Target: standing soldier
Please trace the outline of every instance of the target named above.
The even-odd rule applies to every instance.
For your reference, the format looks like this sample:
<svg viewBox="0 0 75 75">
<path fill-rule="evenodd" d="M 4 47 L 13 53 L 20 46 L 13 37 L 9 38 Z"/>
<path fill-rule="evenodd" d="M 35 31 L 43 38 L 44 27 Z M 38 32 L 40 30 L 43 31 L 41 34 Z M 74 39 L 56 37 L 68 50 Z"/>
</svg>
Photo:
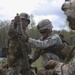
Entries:
<svg viewBox="0 0 75 75">
<path fill-rule="evenodd" d="M 44 65 L 48 63 L 49 59 L 50 61 L 51 59 L 60 61 L 60 59 L 64 59 L 64 56 L 61 56 L 61 49 L 65 48 L 64 47 L 64 45 L 61 40 L 58 34 L 53 33 L 52 31 L 53 27 L 51 21 L 48 19 L 44 19 L 40 21 L 37 26 L 38 31 L 41 33 L 41 38 L 38 40 L 37 40 L 30 38 L 29 37 L 28 42 L 36 46 L 37 48 L 35 51 L 33 56 L 31 57 L 30 62 L 32 62 L 36 61 L 39 57 L 41 54 L 43 57 L 43 61 L 42 62 L 44 68 Z"/>
<path fill-rule="evenodd" d="M 7 61 L 9 69 L 8 68 L 9 71 L 7 75 L 20 75 L 22 73 L 23 61 L 23 53 L 21 47 L 20 40 L 19 42 L 20 38 L 18 41 L 18 37 L 20 36 L 17 36 L 22 34 L 18 34 L 18 31 L 17 26 L 19 22 L 22 26 L 23 32 L 23 33 L 27 35 L 28 38 L 27 32 L 26 34 L 26 29 L 27 27 L 30 23 L 30 16 L 26 13 L 21 13 L 20 16 L 18 15 L 13 19 L 15 20 L 12 20 L 8 33 L 9 37 L 8 44 L 7 57 Z M 29 49 L 27 49 L 28 51 L 29 54 L 30 48 L 28 47 Z M 28 43 L 26 43 L 27 47 L 28 45 Z M 22 37 L 22 39 L 23 39 L 23 38 Z M 26 64 L 25 63 L 25 65 L 26 65 Z"/>
</svg>

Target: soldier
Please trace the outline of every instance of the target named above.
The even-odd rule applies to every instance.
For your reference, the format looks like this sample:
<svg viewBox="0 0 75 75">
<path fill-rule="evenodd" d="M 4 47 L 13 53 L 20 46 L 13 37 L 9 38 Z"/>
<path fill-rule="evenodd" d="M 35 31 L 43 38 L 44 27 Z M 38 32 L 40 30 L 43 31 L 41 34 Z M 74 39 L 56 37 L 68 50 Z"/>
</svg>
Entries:
<svg viewBox="0 0 75 75">
<path fill-rule="evenodd" d="M 23 54 L 22 55 L 21 44 L 20 44 L 20 41 L 19 42 L 17 38 L 18 38 L 17 25 L 18 22 L 21 22 L 22 28 L 23 29 L 23 33 L 26 34 L 28 36 L 28 34 L 26 33 L 26 29 L 30 23 L 30 16 L 27 13 L 21 13 L 20 16 L 18 15 L 14 18 L 14 20 L 12 20 L 11 25 L 10 24 L 9 31 L 8 31 L 9 39 L 8 38 L 7 63 L 8 63 L 8 67 L 9 69 L 8 70 L 9 72 L 7 73 L 7 75 L 21 75 L 21 72 L 22 72 L 22 66 L 23 66 Z M 30 49 L 28 49 L 29 51 L 28 52 L 30 51 Z M 27 42 L 26 44 L 28 44 Z M 29 48 L 29 47 L 28 47 Z"/>
<path fill-rule="evenodd" d="M 67 54 L 69 53 L 70 47 L 65 47 L 65 46 L 62 42 L 62 41 L 59 36 L 59 35 L 52 32 L 52 28 L 53 28 L 51 21 L 48 19 L 44 19 L 40 21 L 37 26 L 38 31 L 41 33 L 41 38 L 38 40 L 33 39 L 29 37 L 23 36 L 22 37 L 26 38 L 22 41 L 28 41 L 28 43 L 33 44 L 36 48 L 37 46 L 37 48 L 34 53 L 34 54 L 29 60 L 30 64 L 31 63 L 37 60 L 40 56 L 41 54 L 43 58 L 42 64 L 44 68 L 46 64 L 52 59 L 58 61 L 62 61 L 63 63 L 65 59 L 68 55 Z M 39 71 L 38 69 L 37 75 L 46 75 L 41 73 L 46 73 L 46 71 L 44 69 L 40 69 Z M 53 70 L 50 70 L 49 73 L 51 75 L 51 72 L 53 74 L 54 73 Z M 73 57 L 73 53 L 69 55 L 71 55 L 71 57 Z"/>
<path fill-rule="evenodd" d="M 47 63 L 49 64 L 45 64 L 47 65 L 44 67 L 48 69 L 47 72 L 50 73 L 52 73 L 48 71 L 50 71 L 48 68 L 49 67 L 53 67 L 54 68 L 53 73 L 52 75 L 75 75 L 75 58 L 73 58 L 69 63 L 57 62 L 59 61 L 51 60 Z M 42 73 L 43 75 L 47 75 L 44 73 L 44 74 Z M 43 71 L 45 71 L 44 69 Z"/>
<path fill-rule="evenodd" d="M 37 46 L 37 48 L 34 53 L 34 54 L 30 59 L 30 63 L 34 62 L 35 61 L 40 57 L 38 56 L 42 55 L 43 59 L 42 63 L 43 65 L 43 67 L 47 64 L 49 60 L 53 59 L 54 60 L 63 61 L 67 55 L 67 54 L 65 53 L 70 51 L 66 49 L 71 49 L 69 47 L 67 48 L 65 47 L 60 38 L 58 34 L 53 33 L 52 30 L 53 27 L 51 21 L 48 19 L 44 19 L 40 21 L 37 26 L 38 31 L 41 33 L 41 38 L 38 40 L 33 39 L 29 37 L 30 38 L 28 38 L 24 36 L 25 38 L 24 42 L 26 40 L 29 42 L 27 43 L 33 44 L 36 48 Z"/>
<path fill-rule="evenodd" d="M 60 62 L 57 63 L 55 67 L 55 70 L 58 75 L 63 75 L 61 74 L 66 75 L 75 75 L 75 59 L 74 59 L 67 64 Z"/>
<path fill-rule="evenodd" d="M 65 62 L 60 62 L 55 60 L 51 60 L 43 67 L 45 68 L 43 68 L 39 70 L 38 69 L 37 75 L 75 75 L 75 55 L 74 55 L 71 59 L 71 61 Z M 75 47 L 74 45 L 71 49 L 72 53 L 70 51 L 69 55 L 68 53 L 66 54 L 70 57 L 73 52 L 74 54 L 75 54 L 74 52 L 72 51 L 74 51 Z"/>
<path fill-rule="evenodd" d="M 65 15 L 66 15 L 68 23 L 69 23 L 69 27 L 73 30 L 75 30 L 75 0 L 72 0 L 64 2 L 61 8 Z"/>
</svg>

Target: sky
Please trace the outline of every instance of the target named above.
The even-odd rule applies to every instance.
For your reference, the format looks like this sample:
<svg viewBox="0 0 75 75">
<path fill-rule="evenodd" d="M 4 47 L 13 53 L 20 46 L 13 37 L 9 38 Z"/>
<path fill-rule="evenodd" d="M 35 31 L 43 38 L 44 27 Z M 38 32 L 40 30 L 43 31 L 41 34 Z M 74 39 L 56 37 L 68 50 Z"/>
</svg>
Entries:
<svg viewBox="0 0 75 75">
<path fill-rule="evenodd" d="M 0 20 L 11 20 L 15 17 L 16 13 L 20 13 L 25 12 L 29 14 L 29 15 L 32 14 L 33 14 L 36 25 L 37 25 L 38 22 L 43 19 L 48 19 L 52 22 L 53 26 L 53 29 L 56 30 L 67 29 L 66 24 L 65 26 L 66 16 L 65 17 L 64 13 L 61 9 L 62 4 L 66 1 L 64 0 L 0 0 Z"/>
</svg>

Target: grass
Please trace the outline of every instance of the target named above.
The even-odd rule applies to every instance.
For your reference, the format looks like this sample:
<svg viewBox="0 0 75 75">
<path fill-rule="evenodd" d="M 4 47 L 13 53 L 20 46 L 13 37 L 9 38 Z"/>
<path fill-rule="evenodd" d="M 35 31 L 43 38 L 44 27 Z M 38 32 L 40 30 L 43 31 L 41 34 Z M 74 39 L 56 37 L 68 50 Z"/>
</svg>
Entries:
<svg viewBox="0 0 75 75">
<path fill-rule="evenodd" d="M 42 62 L 41 64 L 42 60 L 42 57 L 39 58 L 39 59 L 35 61 L 32 65 L 33 65 L 38 68 L 38 69 L 42 67 Z"/>
<path fill-rule="evenodd" d="M 42 60 L 42 56 L 40 56 L 32 65 L 38 68 L 38 69 L 42 67 L 42 62 L 41 64 Z M 31 57 L 33 55 L 35 50 L 33 48 L 32 50 Z"/>
</svg>

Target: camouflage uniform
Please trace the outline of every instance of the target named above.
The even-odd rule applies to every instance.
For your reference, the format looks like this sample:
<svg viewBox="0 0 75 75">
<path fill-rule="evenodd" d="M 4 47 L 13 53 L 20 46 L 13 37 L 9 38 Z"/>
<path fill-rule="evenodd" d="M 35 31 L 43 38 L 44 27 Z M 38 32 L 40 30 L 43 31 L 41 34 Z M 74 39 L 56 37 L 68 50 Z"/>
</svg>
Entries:
<svg viewBox="0 0 75 75">
<path fill-rule="evenodd" d="M 67 1 L 62 5 L 62 10 L 66 16 L 67 18 L 67 20 L 69 24 L 69 26 L 72 30 L 75 30 L 75 0 Z M 61 72 L 60 71 L 58 75 L 62 75 L 61 72 L 62 72 L 62 70 L 63 70 L 63 75 L 75 75 L 75 74 L 72 74 L 74 72 L 73 69 L 75 68 L 73 67 L 74 66 L 74 63 L 73 62 L 74 61 L 74 58 L 72 62 L 73 64 L 70 63 L 68 64 L 63 65 Z M 58 68 L 61 68 L 62 65 L 63 63 L 60 64 L 60 67 L 58 66 Z M 64 70 L 63 69 L 64 69 Z M 70 73 L 71 72 L 71 73 Z"/>
<path fill-rule="evenodd" d="M 63 53 L 62 52 L 63 48 L 65 48 L 64 44 L 63 44 L 61 39 L 60 39 L 59 35 L 52 32 L 50 34 L 49 32 L 48 38 L 47 36 L 44 40 L 42 37 L 43 37 L 42 35 L 41 39 L 37 40 L 30 38 L 28 38 L 28 43 L 33 44 L 36 48 L 36 49 L 33 56 L 30 58 L 31 63 L 35 61 L 39 58 L 39 57 L 41 54 L 43 58 L 42 63 L 43 67 L 45 67 L 45 65 L 49 62 L 47 61 L 54 59 L 52 60 L 62 61 L 66 58 L 65 57 Z M 40 31 L 45 29 L 52 30 L 52 27 L 53 29 L 51 22 L 47 19 L 43 19 L 45 20 L 40 21 L 37 26 L 37 27 L 39 31 L 40 33 Z M 40 73 L 40 69 L 38 72 L 39 75 L 42 75 Z"/>
<path fill-rule="evenodd" d="M 34 61 L 39 58 L 40 55 L 44 56 L 43 57 L 43 62 L 42 63 L 44 67 L 48 62 L 48 61 L 52 59 L 60 61 L 64 60 L 65 57 L 62 55 L 61 51 L 64 47 L 64 45 L 61 40 L 58 34 L 52 33 L 53 32 L 49 33 L 48 37 L 44 40 L 43 40 L 41 36 L 41 40 L 37 40 L 30 38 L 29 37 L 28 42 L 36 46 L 37 48 L 35 51 L 35 52 L 31 59 L 33 60 L 31 61 Z M 51 22 L 47 19 L 45 19 L 43 20 L 40 22 L 39 22 L 37 26 L 39 31 L 45 29 L 53 30 L 51 29 L 53 28 Z M 39 26 L 39 27 L 38 28 L 38 26 Z"/>
<path fill-rule="evenodd" d="M 65 63 L 53 60 L 51 60 L 45 65 L 45 69 L 40 69 L 38 73 L 36 74 L 39 75 L 75 75 L 75 56 L 73 56 L 73 57 L 69 62 Z"/>
<path fill-rule="evenodd" d="M 54 59 L 55 60 L 61 61 L 64 60 L 64 56 L 61 54 L 61 51 L 64 48 L 64 44 L 61 41 L 60 37 L 57 34 L 53 34 L 53 33 L 47 39 L 44 39 L 48 41 L 43 43 L 40 40 L 36 44 L 39 45 L 40 47 L 42 47 L 41 45 L 44 45 L 43 47 L 45 47 L 52 44 L 53 45 L 46 48 L 43 48 L 43 49 L 39 49 L 38 48 L 35 50 L 34 55 L 32 56 L 32 58 L 34 62 L 36 60 L 40 57 L 41 54 L 43 58 L 42 64 L 43 64 L 43 66 L 47 64 L 49 60 Z M 53 38 L 55 38 L 53 39 Z M 53 42 L 53 41 L 55 41 Z M 45 45 L 47 45 L 45 46 Z M 34 42 L 35 43 L 35 42 Z M 54 43 L 55 42 L 55 43 Z"/>
<path fill-rule="evenodd" d="M 8 67 L 8 71 L 7 75 L 21 75 L 22 68 L 23 64 L 23 57 L 21 47 L 20 41 L 16 38 L 19 38 L 17 37 L 17 33 L 16 24 L 15 25 L 14 20 L 12 20 L 8 33 L 9 36 L 8 43 L 7 58 L 7 61 L 8 65 L 9 69 Z M 30 16 L 26 13 L 21 13 L 20 16 L 20 18 L 25 19 L 29 20 L 28 21 L 28 23 L 30 23 L 30 19 L 27 17 Z M 27 35 L 28 36 L 26 32 L 26 30 L 22 29 L 25 31 L 23 33 Z M 30 50 L 29 48 L 28 46 L 28 50 Z M 26 43 L 27 45 L 29 44 L 27 43 Z M 28 52 L 29 52 L 30 51 L 28 51 Z"/>
<path fill-rule="evenodd" d="M 75 71 L 74 70 L 75 70 L 75 67 L 74 67 L 75 66 L 75 58 L 74 55 L 75 53 L 74 53 L 75 46 L 73 47 L 70 50 L 72 50 L 70 51 L 71 52 L 70 54 L 69 53 L 67 53 L 68 54 L 68 58 L 66 57 L 67 60 L 69 57 L 71 57 L 70 60 L 68 60 L 68 62 L 64 61 L 64 63 L 62 62 L 57 61 L 57 60 L 55 61 L 55 60 L 50 60 L 50 61 L 48 61 L 48 63 L 45 66 L 44 69 L 40 69 L 40 70 L 38 70 L 38 73 L 37 73 L 38 75 L 75 75 Z M 73 53 L 73 56 L 72 56 Z M 71 52 L 72 51 L 72 52 Z M 66 52 L 65 52 L 66 53 Z M 72 56 L 72 57 L 71 56 Z M 73 59 L 73 60 L 72 60 Z"/>
<path fill-rule="evenodd" d="M 75 30 L 75 1 L 73 0 L 69 1 L 65 1 L 67 2 L 63 3 L 62 7 L 62 11 L 63 11 L 67 18 L 67 20 L 71 29 Z"/>
<path fill-rule="evenodd" d="M 37 75 L 55 75 L 54 72 L 54 70 L 52 69 L 48 69 L 50 70 L 45 69 L 41 68 L 43 69 L 38 70 Z"/>
<path fill-rule="evenodd" d="M 58 63 L 55 68 L 56 73 L 59 75 L 75 75 L 75 59 L 74 59 L 67 64 L 59 62 Z"/>
</svg>

